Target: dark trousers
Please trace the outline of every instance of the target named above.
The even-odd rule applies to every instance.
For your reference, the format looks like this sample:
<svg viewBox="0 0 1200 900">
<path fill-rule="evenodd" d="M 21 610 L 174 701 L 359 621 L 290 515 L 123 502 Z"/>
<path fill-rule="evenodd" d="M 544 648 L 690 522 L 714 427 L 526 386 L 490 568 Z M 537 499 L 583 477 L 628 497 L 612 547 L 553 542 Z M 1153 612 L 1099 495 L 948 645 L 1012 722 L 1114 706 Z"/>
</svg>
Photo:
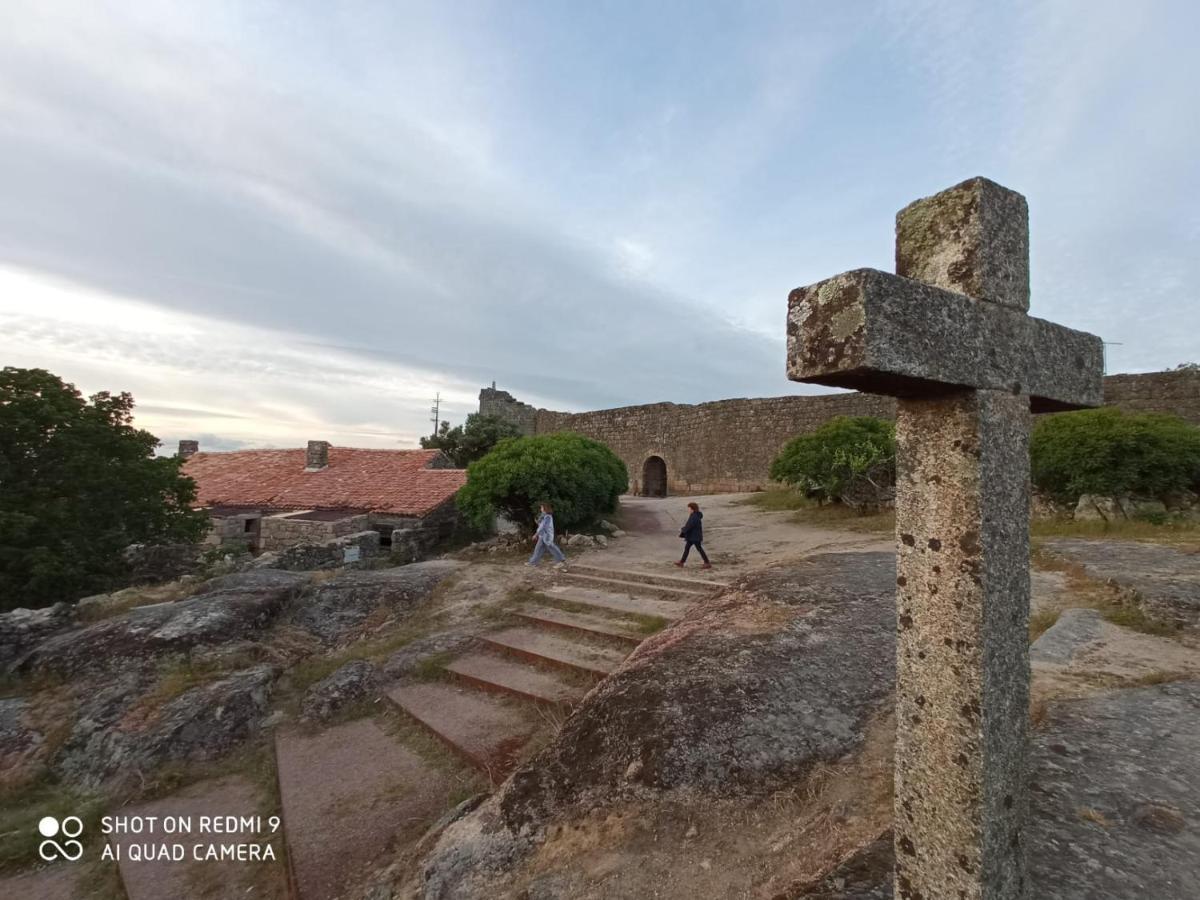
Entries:
<svg viewBox="0 0 1200 900">
<path fill-rule="evenodd" d="M 684 550 L 681 562 L 686 562 L 691 548 L 694 546 L 704 563 L 708 564 L 709 560 L 700 542 L 695 542 L 688 540 L 685 544 Z"/>
</svg>

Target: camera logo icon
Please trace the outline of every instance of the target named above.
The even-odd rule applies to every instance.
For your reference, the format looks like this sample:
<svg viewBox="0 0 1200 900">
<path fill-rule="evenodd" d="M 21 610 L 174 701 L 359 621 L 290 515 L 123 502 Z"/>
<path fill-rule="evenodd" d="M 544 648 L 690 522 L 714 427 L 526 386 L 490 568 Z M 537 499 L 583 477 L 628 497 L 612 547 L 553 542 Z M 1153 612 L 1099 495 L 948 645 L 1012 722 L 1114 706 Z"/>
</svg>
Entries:
<svg viewBox="0 0 1200 900">
<path fill-rule="evenodd" d="M 81 819 L 75 816 L 67 816 L 60 821 L 52 816 L 45 816 L 38 822 L 38 830 L 44 839 L 39 845 L 38 852 L 42 860 L 49 862 L 62 858 L 71 861 L 76 861 L 82 856 L 83 850 L 82 843 L 76 839 L 82 834 L 83 826 Z M 61 843 L 53 839 L 61 835 L 65 839 Z"/>
</svg>

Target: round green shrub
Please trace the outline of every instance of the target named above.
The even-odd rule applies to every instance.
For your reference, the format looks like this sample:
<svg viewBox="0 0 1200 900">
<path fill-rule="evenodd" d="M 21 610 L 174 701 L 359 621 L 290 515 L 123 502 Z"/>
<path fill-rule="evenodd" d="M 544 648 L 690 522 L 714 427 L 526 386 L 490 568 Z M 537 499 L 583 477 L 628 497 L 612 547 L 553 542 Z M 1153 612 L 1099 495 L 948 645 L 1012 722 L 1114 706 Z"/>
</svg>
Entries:
<svg viewBox="0 0 1200 900">
<path fill-rule="evenodd" d="M 1172 492 L 1195 488 L 1200 482 L 1200 429 L 1174 416 L 1154 413 L 1129 413 L 1110 407 L 1045 416 L 1037 421 L 1031 437 L 1031 473 L 1034 486 L 1060 502 L 1075 504 L 1083 493 L 1109 496 L 1132 495 L 1159 497 Z"/>
<path fill-rule="evenodd" d="M 895 437 L 893 424 L 880 418 L 840 416 L 832 419 L 813 432 L 791 440 L 772 463 L 769 475 L 774 480 L 788 485 L 821 501 L 841 501 L 853 506 L 878 506 L 887 496 L 895 483 Z"/>
<path fill-rule="evenodd" d="M 553 505 L 556 525 L 561 529 L 577 528 L 615 510 L 619 496 L 628 489 L 628 474 L 624 464 L 606 445 L 576 434 L 559 433 L 549 435 L 502 440 L 486 456 L 468 465 L 466 485 L 458 492 L 457 501 L 459 509 L 474 525 L 489 528 L 496 514 L 502 514 L 530 532 L 536 524 L 537 504 L 547 502 Z"/>
</svg>

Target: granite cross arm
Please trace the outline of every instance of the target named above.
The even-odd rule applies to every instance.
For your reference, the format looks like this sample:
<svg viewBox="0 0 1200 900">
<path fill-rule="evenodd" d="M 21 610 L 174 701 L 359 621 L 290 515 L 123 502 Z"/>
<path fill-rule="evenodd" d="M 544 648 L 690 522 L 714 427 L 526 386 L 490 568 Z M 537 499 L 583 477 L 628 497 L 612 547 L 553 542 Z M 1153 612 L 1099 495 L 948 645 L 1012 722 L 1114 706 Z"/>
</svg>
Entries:
<svg viewBox="0 0 1200 900">
<path fill-rule="evenodd" d="M 1029 395 L 1033 413 L 1100 405 L 1102 401 L 1102 343 L 1099 337 L 1029 316 L 1022 311 L 877 270 L 860 268 L 791 292 L 787 327 L 789 379 L 906 398 L 934 396 L 962 388 L 994 390 Z"/>
</svg>

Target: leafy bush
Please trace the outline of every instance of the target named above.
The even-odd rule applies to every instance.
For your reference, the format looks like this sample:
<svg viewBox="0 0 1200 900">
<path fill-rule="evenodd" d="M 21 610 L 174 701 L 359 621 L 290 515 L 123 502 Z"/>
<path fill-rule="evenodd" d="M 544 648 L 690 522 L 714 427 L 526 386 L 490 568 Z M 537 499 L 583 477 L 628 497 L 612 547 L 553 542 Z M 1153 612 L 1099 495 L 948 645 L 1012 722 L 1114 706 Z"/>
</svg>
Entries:
<svg viewBox="0 0 1200 900">
<path fill-rule="evenodd" d="M 154 456 L 158 439 L 132 425 L 133 398 L 128 394 L 99 393 L 86 400 L 73 386 L 44 370 L 7 368 L 0 370 L 0 610 L 21 606 L 39 607 L 120 586 L 129 569 L 123 552 L 131 543 L 160 544 L 197 541 L 208 527 L 207 516 L 190 508 L 195 496 L 195 483 L 180 472 L 181 459 Z"/>
<path fill-rule="evenodd" d="M 451 428 L 449 422 L 443 421 L 436 436 L 420 438 L 420 446 L 425 449 L 440 449 L 461 469 L 486 455 L 501 440 L 520 436 L 520 429 L 510 421 L 498 416 L 470 413 L 464 425 Z"/>
<path fill-rule="evenodd" d="M 1063 503 L 1075 504 L 1083 493 L 1108 496 L 1135 495 L 1158 497 L 1168 493 L 1196 487 L 1200 479 L 1200 429 L 1174 416 L 1150 413 L 1130 413 L 1108 407 L 1043 417 L 1036 423 L 1031 440 L 1031 470 L 1034 486 Z"/>
<path fill-rule="evenodd" d="M 831 420 L 812 433 L 795 438 L 785 446 L 770 468 L 770 477 L 822 502 L 839 501 L 855 507 L 877 507 L 889 496 L 895 483 L 895 440 L 893 423 L 878 418 L 840 416 Z"/>
<path fill-rule="evenodd" d="M 502 514 L 527 531 L 532 531 L 536 522 L 537 503 L 552 503 L 558 528 L 574 528 L 587 524 L 600 515 L 615 510 L 619 495 L 628 489 L 628 475 L 624 463 L 605 445 L 576 434 L 559 433 L 550 435 L 503 440 L 488 454 L 468 467 L 467 483 L 458 494 L 457 503 L 464 515 L 478 527 L 490 527 L 495 514 Z"/>
</svg>

